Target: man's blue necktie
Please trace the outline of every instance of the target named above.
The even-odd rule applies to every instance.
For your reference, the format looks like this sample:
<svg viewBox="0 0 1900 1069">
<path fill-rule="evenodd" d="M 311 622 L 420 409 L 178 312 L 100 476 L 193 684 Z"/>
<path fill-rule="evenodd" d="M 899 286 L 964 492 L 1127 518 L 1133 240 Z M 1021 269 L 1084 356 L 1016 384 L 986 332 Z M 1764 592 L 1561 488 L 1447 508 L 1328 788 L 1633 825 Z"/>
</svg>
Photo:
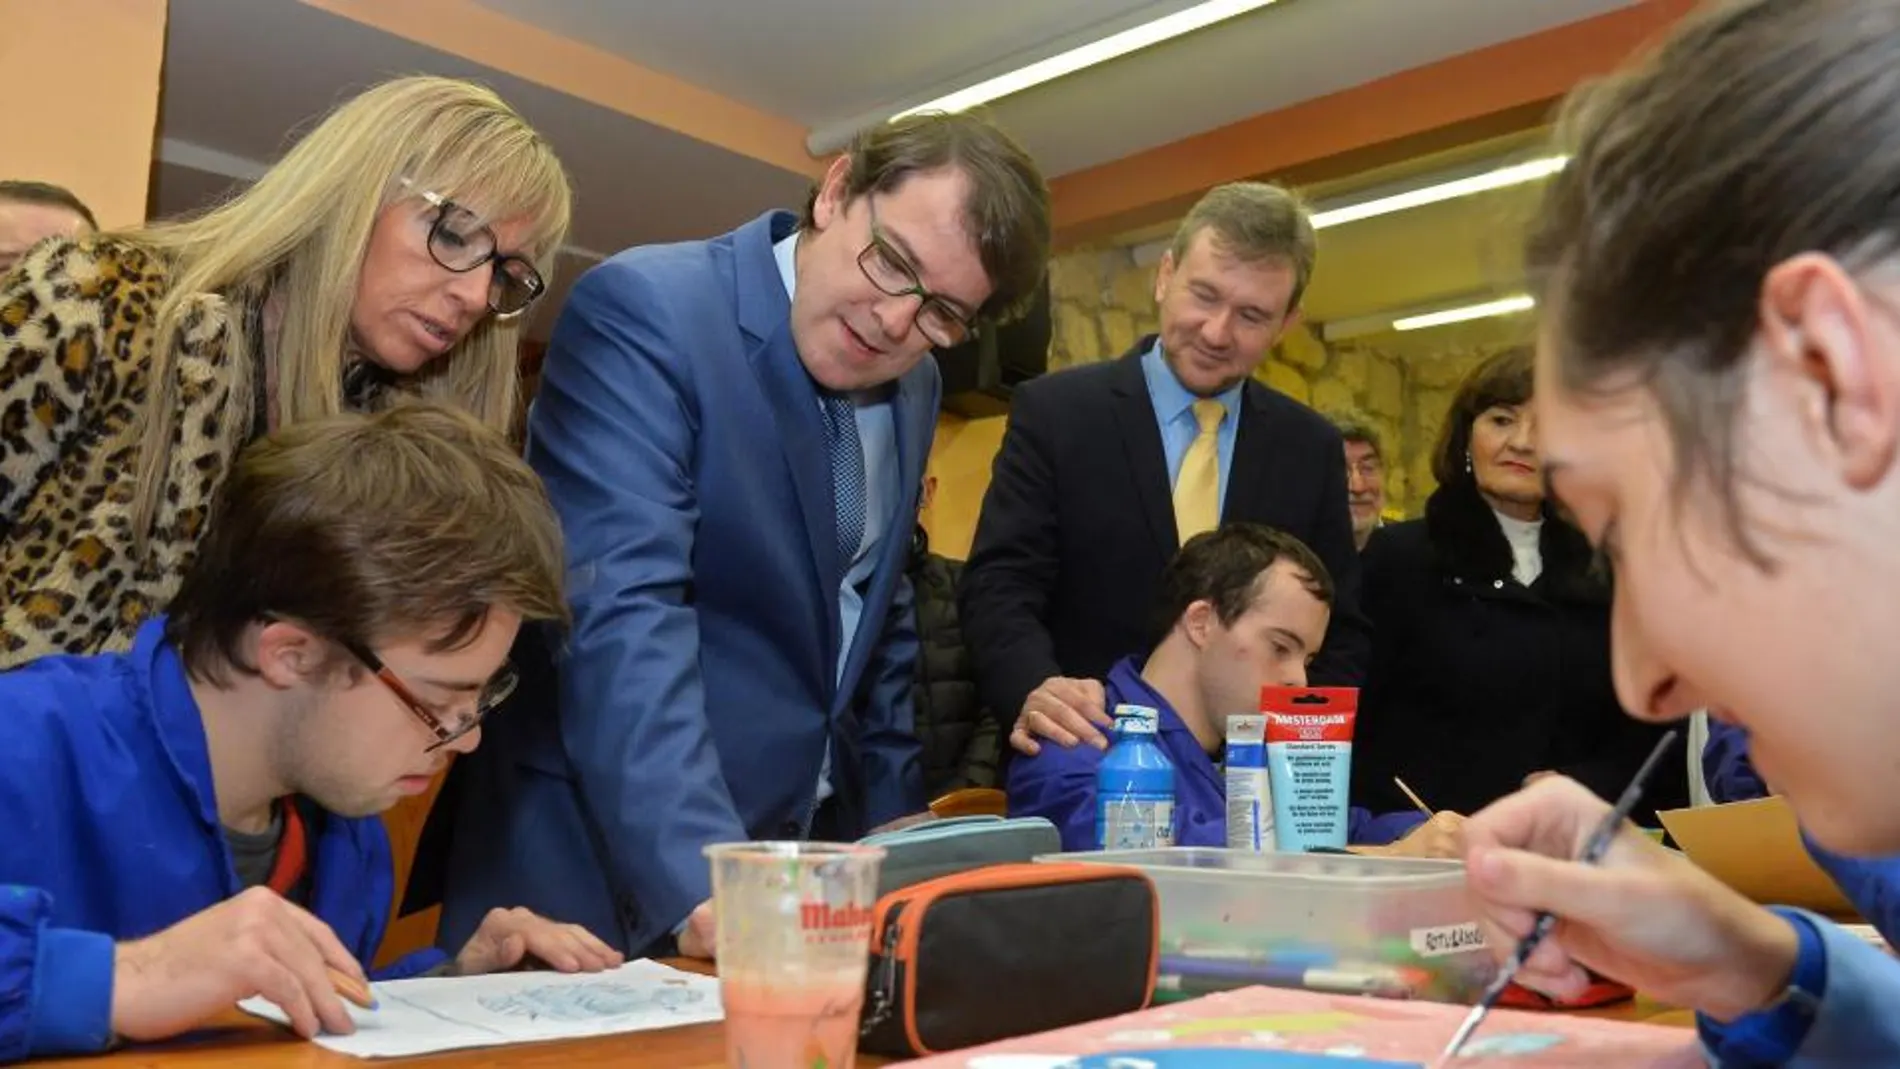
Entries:
<svg viewBox="0 0 1900 1069">
<path fill-rule="evenodd" d="M 838 545 L 841 567 L 848 571 L 856 557 L 864 535 L 867 513 L 866 475 L 854 404 L 848 396 L 821 392 L 825 429 L 825 443 L 831 467 Z"/>
</svg>

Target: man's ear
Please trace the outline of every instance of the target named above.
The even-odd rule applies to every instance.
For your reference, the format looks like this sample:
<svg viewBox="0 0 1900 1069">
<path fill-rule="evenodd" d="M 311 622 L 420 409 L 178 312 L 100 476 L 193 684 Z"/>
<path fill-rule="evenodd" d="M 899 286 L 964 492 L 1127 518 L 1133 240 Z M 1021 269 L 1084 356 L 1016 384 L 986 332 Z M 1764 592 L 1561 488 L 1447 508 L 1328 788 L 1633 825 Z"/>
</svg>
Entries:
<svg viewBox="0 0 1900 1069">
<path fill-rule="evenodd" d="M 273 688 L 286 690 L 308 685 L 320 677 L 327 667 L 331 653 L 329 644 L 301 626 L 287 621 L 274 620 L 251 625 L 254 662 L 259 676 Z"/>
<path fill-rule="evenodd" d="M 1163 252 L 1157 265 L 1153 290 L 1153 296 L 1158 305 L 1162 303 L 1176 267 L 1172 249 Z"/>
<path fill-rule="evenodd" d="M 1863 491 L 1879 483 L 1891 471 L 1900 439 L 1900 353 L 1896 352 L 1895 325 L 1886 317 L 1873 314 L 1860 284 L 1825 253 L 1802 253 L 1777 264 L 1764 277 L 1759 304 L 1760 347 L 1771 384 L 1785 384 L 1794 390 L 1792 403 L 1803 435 L 1837 468 L 1844 484 Z"/>
<path fill-rule="evenodd" d="M 1269 345 L 1269 349 L 1278 344 L 1291 332 L 1298 328 L 1303 321 L 1303 308 L 1296 307 L 1288 313 Z"/>
<path fill-rule="evenodd" d="M 850 170 L 850 154 L 842 154 L 828 166 L 813 204 L 813 228 L 820 231 L 829 227 L 844 210 L 846 201 L 846 191 Z"/>
<path fill-rule="evenodd" d="M 1218 617 L 1212 602 L 1202 598 L 1191 603 L 1183 613 L 1178 624 L 1192 645 L 1199 649 L 1205 647 L 1210 639 L 1213 628 L 1218 624 Z"/>
</svg>

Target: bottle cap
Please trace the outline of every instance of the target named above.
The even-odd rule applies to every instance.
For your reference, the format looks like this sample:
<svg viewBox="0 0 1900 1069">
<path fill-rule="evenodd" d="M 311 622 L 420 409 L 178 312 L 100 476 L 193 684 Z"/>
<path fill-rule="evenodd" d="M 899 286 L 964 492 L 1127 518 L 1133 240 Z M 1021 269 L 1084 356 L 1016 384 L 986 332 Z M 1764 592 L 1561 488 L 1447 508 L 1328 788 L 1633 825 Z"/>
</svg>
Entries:
<svg viewBox="0 0 1900 1069">
<path fill-rule="evenodd" d="M 1121 733 L 1147 735 L 1155 735 L 1158 729 L 1158 711 L 1152 707 L 1130 704 L 1118 704 L 1115 709 L 1114 715 L 1116 731 Z"/>
</svg>

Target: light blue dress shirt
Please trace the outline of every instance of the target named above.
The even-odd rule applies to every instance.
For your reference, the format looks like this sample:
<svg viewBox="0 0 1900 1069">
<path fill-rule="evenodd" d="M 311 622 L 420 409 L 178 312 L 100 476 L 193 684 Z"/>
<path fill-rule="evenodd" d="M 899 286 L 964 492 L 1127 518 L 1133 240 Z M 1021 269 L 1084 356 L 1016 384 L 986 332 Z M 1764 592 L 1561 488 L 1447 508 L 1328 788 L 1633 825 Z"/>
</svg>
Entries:
<svg viewBox="0 0 1900 1069">
<path fill-rule="evenodd" d="M 866 483 L 866 526 L 859 550 L 846 569 L 839 593 L 842 641 L 833 679 L 840 679 L 855 643 L 864 605 L 864 592 L 874 571 L 878 547 L 890 533 L 899 496 L 895 426 L 889 386 L 854 392 L 852 396 L 864 459 Z M 797 231 L 773 245 L 775 259 L 789 299 L 796 292 L 795 259 L 798 236 Z M 816 796 L 821 801 L 831 795 L 829 747 L 821 769 Z"/>
<path fill-rule="evenodd" d="M 1143 373 L 1162 439 L 1170 489 L 1174 486 L 1186 453 L 1200 432 L 1192 407 L 1199 398 L 1183 386 L 1163 357 L 1159 339 L 1140 357 Z M 1219 508 L 1224 515 L 1240 412 L 1244 381 L 1216 396 L 1225 411 L 1217 433 L 1219 477 Z"/>
</svg>

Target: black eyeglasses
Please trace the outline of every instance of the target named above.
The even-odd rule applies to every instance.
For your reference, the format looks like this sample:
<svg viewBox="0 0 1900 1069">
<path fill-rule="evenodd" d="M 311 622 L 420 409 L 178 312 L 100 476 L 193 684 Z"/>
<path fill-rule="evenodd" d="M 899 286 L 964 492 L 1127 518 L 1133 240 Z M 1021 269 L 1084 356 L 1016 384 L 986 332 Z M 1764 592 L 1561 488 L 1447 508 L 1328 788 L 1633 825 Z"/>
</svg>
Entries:
<svg viewBox="0 0 1900 1069">
<path fill-rule="evenodd" d="M 915 270 L 903 256 L 886 241 L 878 224 L 874 202 L 867 195 L 866 202 L 870 219 L 871 240 L 860 252 L 857 262 L 867 279 L 884 294 L 897 297 L 914 296 L 922 298 L 915 319 L 918 329 L 936 348 L 951 348 L 968 339 L 973 327 L 968 317 L 944 297 L 934 294 L 921 284 Z"/>
<path fill-rule="evenodd" d="M 512 665 L 505 662 L 477 696 L 472 711 L 442 714 L 417 698 L 412 690 L 370 649 L 355 642 L 340 642 L 341 646 L 361 663 L 414 715 L 433 733 L 437 741 L 425 748 L 425 752 L 434 752 L 469 734 L 481 725 L 485 718 L 504 702 L 517 688 L 519 677 Z"/>
<path fill-rule="evenodd" d="M 497 252 L 495 233 L 472 212 L 435 192 L 417 188 L 409 179 L 403 178 L 402 184 L 437 210 L 426 241 L 431 255 L 440 266 L 454 273 L 466 273 L 492 263 L 486 306 L 499 318 L 512 318 L 523 313 L 547 289 L 544 280 L 530 261 L 521 257 Z"/>
</svg>

